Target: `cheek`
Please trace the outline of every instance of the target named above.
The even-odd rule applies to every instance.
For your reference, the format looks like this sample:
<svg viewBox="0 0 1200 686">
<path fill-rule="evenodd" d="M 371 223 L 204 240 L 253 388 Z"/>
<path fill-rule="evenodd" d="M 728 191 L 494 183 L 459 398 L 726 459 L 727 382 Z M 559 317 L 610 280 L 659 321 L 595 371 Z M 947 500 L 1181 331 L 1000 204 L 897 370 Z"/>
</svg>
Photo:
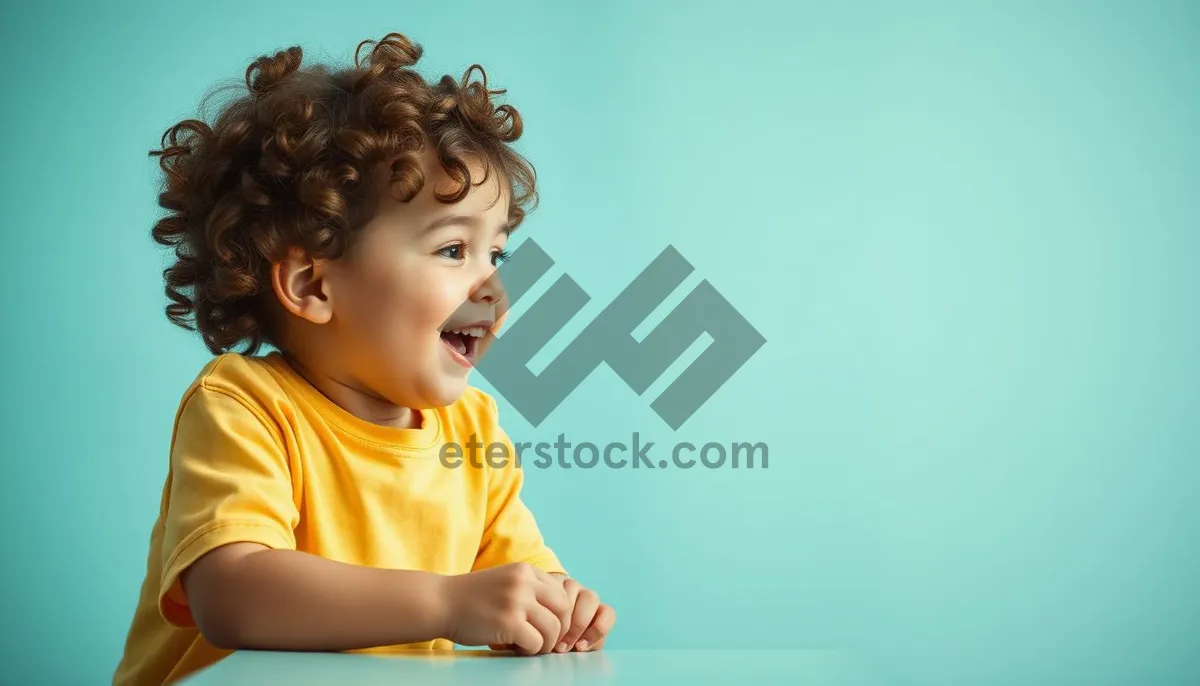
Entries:
<svg viewBox="0 0 1200 686">
<path fill-rule="evenodd" d="M 388 262 L 376 261 L 362 265 L 353 276 L 355 283 L 350 292 L 355 313 L 354 318 L 373 337 L 386 340 L 393 345 L 420 339 L 418 332 L 436 334 L 438 328 L 455 313 L 468 296 L 452 268 L 441 268 L 427 260 L 415 259 Z"/>
<path fill-rule="evenodd" d="M 421 293 L 413 304 L 431 324 L 434 329 L 439 328 L 455 314 L 468 298 L 469 294 L 465 288 L 460 284 L 460 279 L 455 278 L 456 274 L 451 274 L 432 275 L 424 281 L 421 287 Z"/>
</svg>

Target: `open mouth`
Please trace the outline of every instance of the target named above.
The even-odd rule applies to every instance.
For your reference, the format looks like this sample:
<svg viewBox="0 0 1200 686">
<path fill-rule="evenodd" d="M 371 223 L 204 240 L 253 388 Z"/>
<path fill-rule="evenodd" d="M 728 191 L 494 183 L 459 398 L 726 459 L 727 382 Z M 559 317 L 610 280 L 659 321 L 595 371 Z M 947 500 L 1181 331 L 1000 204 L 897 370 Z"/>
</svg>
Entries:
<svg viewBox="0 0 1200 686">
<path fill-rule="evenodd" d="M 473 366 L 476 362 L 482 341 L 488 330 L 485 326 L 470 326 L 453 329 L 446 329 L 440 332 L 441 340 L 450 350 L 459 362 L 467 366 Z"/>
</svg>

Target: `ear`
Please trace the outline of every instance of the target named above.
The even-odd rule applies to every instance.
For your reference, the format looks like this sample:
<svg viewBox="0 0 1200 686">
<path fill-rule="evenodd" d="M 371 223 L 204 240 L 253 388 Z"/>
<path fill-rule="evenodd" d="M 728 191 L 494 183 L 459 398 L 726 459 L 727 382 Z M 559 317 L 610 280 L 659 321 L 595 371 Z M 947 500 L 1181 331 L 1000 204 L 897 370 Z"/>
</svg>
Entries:
<svg viewBox="0 0 1200 686">
<path fill-rule="evenodd" d="M 283 260 L 273 265 L 271 274 L 272 286 L 277 298 L 285 310 L 296 316 L 316 324 L 325 324 L 331 319 L 333 310 L 329 281 L 325 272 L 325 261 L 315 260 L 301 249 L 293 248 Z"/>
</svg>

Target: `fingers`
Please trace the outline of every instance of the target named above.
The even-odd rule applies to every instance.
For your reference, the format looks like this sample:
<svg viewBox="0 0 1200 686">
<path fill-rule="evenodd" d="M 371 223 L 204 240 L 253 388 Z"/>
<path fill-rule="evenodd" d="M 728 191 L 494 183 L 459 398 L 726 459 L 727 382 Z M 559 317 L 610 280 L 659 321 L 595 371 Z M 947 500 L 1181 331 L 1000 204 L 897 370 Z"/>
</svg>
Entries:
<svg viewBox="0 0 1200 686">
<path fill-rule="evenodd" d="M 568 616 L 571 611 L 571 604 L 562 582 L 536 568 L 532 568 L 541 582 L 535 586 L 535 596 L 540 604 L 559 617 Z"/>
<path fill-rule="evenodd" d="M 516 629 L 512 638 L 514 642 L 512 646 L 517 652 L 528 654 L 536 654 L 544 644 L 544 640 L 540 631 L 534 626 L 528 622 L 522 622 Z"/>
<path fill-rule="evenodd" d="M 572 624 L 572 618 L 579 594 L 584 590 L 581 584 L 574 580 L 568 577 L 554 577 L 560 579 L 567 596 L 568 601 L 566 610 L 559 616 L 561 623 L 560 635 L 558 637 L 555 649 L 558 652 L 565 652 L 566 647 L 563 642 Z"/>
<path fill-rule="evenodd" d="M 534 606 L 528 611 L 527 622 L 537 630 L 542 640 L 532 652 L 541 653 L 547 653 L 552 650 L 559 635 L 561 625 L 557 616 L 547 608 L 540 606 Z"/>
<path fill-rule="evenodd" d="M 590 652 L 599 650 L 603 648 L 603 646 L 607 639 L 607 635 L 596 642 L 587 644 L 586 650 L 581 650 L 578 652 Z"/>
<path fill-rule="evenodd" d="M 616 613 L 610 606 L 601 604 L 596 612 L 593 620 L 589 627 L 585 630 L 579 640 L 575 645 L 576 650 L 585 651 L 597 649 L 614 625 L 616 621 Z"/>
<path fill-rule="evenodd" d="M 573 612 L 564 636 L 556 648 L 561 652 L 573 649 L 576 643 L 591 624 L 601 604 L 598 595 L 590 589 L 581 589 L 578 593 L 575 603 Z"/>
</svg>

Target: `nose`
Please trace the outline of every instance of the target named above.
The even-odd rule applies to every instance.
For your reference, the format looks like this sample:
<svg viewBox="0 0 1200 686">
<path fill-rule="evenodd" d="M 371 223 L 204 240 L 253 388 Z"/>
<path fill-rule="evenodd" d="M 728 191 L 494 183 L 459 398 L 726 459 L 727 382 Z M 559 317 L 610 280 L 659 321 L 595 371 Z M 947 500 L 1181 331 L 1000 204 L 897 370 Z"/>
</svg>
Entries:
<svg viewBox="0 0 1200 686">
<path fill-rule="evenodd" d="M 501 303 L 505 297 L 505 293 L 500 276 L 500 272 L 496 267 L 491 267 L 490 271 L 476 287 L 472 290 L 471 299 L 474 301 L 491 305 L 495 305 Z"/>
</svg>

